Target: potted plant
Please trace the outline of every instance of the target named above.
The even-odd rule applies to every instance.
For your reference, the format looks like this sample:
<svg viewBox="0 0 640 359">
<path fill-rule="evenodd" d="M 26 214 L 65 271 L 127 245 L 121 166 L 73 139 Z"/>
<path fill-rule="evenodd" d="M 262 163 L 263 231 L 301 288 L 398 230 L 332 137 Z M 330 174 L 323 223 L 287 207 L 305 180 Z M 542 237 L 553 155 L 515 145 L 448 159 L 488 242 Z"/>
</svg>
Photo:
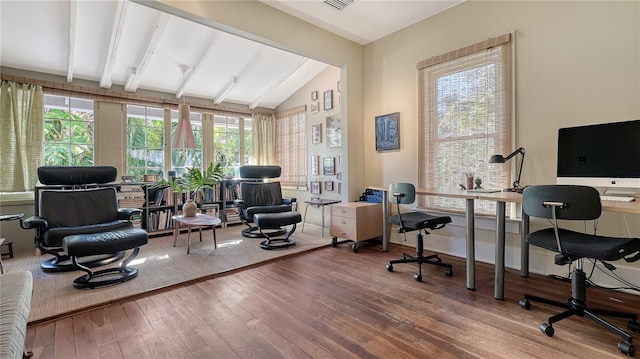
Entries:
<svg viewBox="0 0 640 359">
<path fill-rule="evenodd" d="M 224 175 L 221 162 L 217 162 L 216 164 L 210 163 L 207 169 L 203 171 L 199 168 L 187 168 L 185 174 L 180 178 L 166 180 L 162 179 L 161 183 L 170 186 L 175 193 L 187 193 L 187 198 L 183 206 L 183 215 L 187 217 L 196 216 L 197 205 L 195 201 L 198 195 L 203 198 L 206 189 L 212 189 L 222 181 Z"/>
</svg>

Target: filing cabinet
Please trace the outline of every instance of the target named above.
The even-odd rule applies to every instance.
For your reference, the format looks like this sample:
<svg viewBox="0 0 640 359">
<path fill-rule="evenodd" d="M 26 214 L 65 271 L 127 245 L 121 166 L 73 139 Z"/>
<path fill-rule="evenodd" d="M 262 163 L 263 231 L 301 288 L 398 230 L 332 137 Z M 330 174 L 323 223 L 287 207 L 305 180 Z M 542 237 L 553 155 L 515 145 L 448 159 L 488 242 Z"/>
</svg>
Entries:
<svg viewBox="0 0 640 359">
<path fill-rule="evenodd" d="M 382 236 L 383 228 L 382 203 L 356 202 L 346 202 L 332 205 L 331 216 L 331 228 L 330 233 L 332 237 L 332 245 L 335 246 L 346 241 L 353 241 L 352 248 L 354 252 L 357 252 L 360 241 Z M 338 238 L 345 239 L 338 243 Z"/>
</svg>

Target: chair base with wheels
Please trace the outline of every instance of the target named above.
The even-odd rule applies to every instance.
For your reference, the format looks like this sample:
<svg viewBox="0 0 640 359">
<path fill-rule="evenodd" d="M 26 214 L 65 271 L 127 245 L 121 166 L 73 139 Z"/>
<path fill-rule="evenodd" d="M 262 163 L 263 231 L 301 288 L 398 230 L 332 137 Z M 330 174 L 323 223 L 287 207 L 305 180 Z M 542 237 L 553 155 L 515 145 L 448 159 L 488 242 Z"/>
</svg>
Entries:
<svg viewBox="0 0 640 359">
<path fill-rule="evenodd" d="M 272 213 L 261 213 L 254 215 L 254 220 L 259 229 L 259 232 L 265 240 L 260 243 L 260 247 L 267 250 L 278 249 L 283 249 L 295 246 L 296 242 L 290 236 L 295 232 L 297 223 L 301 222 L 302 218 L 300 213 L 295 211 L 288 211 L 290 212 Z M 277 236 L 263 230 L 270 230 L 281 227 L 291 225 L 291 230 L 285 233 L 283 238 L 275 238 Z"/>
<path fill-rule="evenodd" d="M 430 233 L 426 230 L 434 230 L 444 228 L 447 223 L 451 223 L 451 218 L 447 216 L 435 216 L 420 212 L 401 213 L 399 204 L 412 204 L 415 200 L 415 188 L 412 184 L 406 183 L 391 184 L 389 191 L 391 195 L 388 200 L 396 205 L 398 214 L 389 218 L 390 223 L 400 226 L 399 233 L 404 233 L 417 230 L 416 256 L 404 253 L 400 259 L 390 261 L 386 268 L 390 273 L 394 269 L 393 265 L 403 263 L 414 263 L 418 264 L 418 273 L 414 274 L 414 279 L 420 283 L 422 280 L 422 264 L 427 264 L 445 267 L 445 273 L 448 277 L 453 275 L 452 265 L 442 262 L 441 258 L 436 254 L 424 256 L 424 238 L 422 230 L 426 236 Z"/>
</svg>

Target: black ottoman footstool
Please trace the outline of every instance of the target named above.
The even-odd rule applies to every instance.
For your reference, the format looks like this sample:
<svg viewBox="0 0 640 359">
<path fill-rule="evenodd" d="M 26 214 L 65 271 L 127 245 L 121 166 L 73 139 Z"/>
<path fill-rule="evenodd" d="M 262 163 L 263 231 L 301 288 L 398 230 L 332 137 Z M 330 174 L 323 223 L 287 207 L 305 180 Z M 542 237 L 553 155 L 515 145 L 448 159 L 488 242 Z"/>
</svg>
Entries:
<svg viewBox="0 0 640 359">
<path fill-rule="evenodd" d="M 289 237 L 295 232 L 297 223 L 301 223 L 302 219 L 300 212 L 294 211 L 286 211 L 288 212 L 270 213 L 260 213 L 254 215 L 253 221 L 257 226 L 261 234 L 266 240 L 260 243 L 260 247 L 267 250 L 288 248 L 294 246 L 296 242 Z M 292 226 L 291 230 L 286 233 L 284 238 L 272 238 L 262 230 L 276 229 L 290 225 Z"/>
<path fill-rule="evenodd" d="M 74 266 L 78 269 L 85 271 L 87 274 L 75 279 L 73 283 L 74 287 L 79 288 L 88 288 L 90 289 L 112 285 L 127 281 L 136 277 L 139 269 L 131 267 L 127 267 L 128 263 L 138 255 L 140 246 L 147 244 L 148 240 L 148 235 L 146 231 L 141 229 L 129 229 L 127 230 L 89 234 L 83 234 L 66 236 L 63 240 L 63 248 L 66 253 L 71 259 Z M 78 262 L 78 257 L 106 254 L 111 254 L 128 250 L 133 249 L 132 255 L 124 259 L 119 267 L 106 269 L 97 271 L 93 271 Z M 95 278 L 104 278 L 106 279 L 94 281 Z"/>
</svg>

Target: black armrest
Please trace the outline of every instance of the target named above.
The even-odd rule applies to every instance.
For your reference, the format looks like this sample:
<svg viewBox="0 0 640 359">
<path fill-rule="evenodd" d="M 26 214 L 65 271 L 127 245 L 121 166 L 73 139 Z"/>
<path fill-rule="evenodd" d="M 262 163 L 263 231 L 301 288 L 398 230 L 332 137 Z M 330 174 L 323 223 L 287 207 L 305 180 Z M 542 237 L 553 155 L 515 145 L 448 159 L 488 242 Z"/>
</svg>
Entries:
<svg viewBox="0 0 640 359">
<path fill-rule="evenodd" d="M 21 221 L 21 227 L 24 229 L 44 229 L 48 228 L 48 223 L 44 218 L 37 216 L 32 216 L 26 219 L 22 220 Z"/>
<path fill-rule="evenodd" d="M 126 220 L 130 220 L 133 215 L 137 215 L 141 214 L 141 210 L 138 208 L 119 208 L 118 211 L 118 216 L 117 216 L 119 220 L 123 219 Z"/>
<path fill-rule="evenodd" d="M 291 205 L 291 204 L 296 202 L 298 200 L 295 198 L 283 198 L 283 204 Z"/>
<path fill-rule="evenodd" d="M 236 206 L 240 208 L 244 208 L 245 204 L 245 201 L 241 199 L 238 199 L 234 200 L 235 207 Z"/>
</svg>

